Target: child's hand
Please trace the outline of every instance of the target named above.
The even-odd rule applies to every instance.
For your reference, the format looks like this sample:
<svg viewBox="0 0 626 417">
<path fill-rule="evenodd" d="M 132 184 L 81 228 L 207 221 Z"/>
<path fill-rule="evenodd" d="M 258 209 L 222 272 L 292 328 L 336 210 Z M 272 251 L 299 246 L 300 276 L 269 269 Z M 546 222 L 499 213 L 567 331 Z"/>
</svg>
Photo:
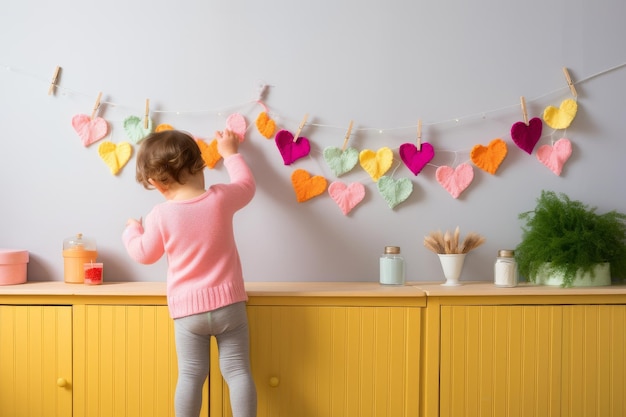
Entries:
<svg viewBox="0 0 626 417">
<path fill-rule="evenodd" d="M 133 225 L 137 225 L 140 227 L 142 227 L 142 221 L 141 217 L 140 219 L 129 218 L 126 223 L 126 227 Z"/>
<path fill-rule="evenodd" d="M 230 130 L 225 130 L 222 132 L 218 131 L 215 133 L 217 141 L 217 149 L 220 155 L 225 158 L 238 152 L 239 140 L 238 136 Z"/>
</svg>

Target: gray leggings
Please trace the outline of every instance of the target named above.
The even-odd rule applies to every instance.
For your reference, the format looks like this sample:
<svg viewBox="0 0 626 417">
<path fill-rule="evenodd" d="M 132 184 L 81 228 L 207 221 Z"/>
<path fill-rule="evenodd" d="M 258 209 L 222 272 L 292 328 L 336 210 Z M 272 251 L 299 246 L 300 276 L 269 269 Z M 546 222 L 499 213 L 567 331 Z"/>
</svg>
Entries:
<svg viewBox="0 0 626 417">
<path fill-rule="evenodd" d="M 255 417 L 257 405 L 256 389 L 251 374 L 250 366 L 248 321 L 244 302 L 239 302 L 213 311 L 180 318 L 174 320 L 175 338 L 179 372 L 175 395 L 175 411 L 177 417 L 199 417 L 202 399 L 202 386 L 209 372 L 209 349 L 211 336 L 215 336 L 218 344 L 220 370 L 229 388 L 233 417 Z"/>
</svg>

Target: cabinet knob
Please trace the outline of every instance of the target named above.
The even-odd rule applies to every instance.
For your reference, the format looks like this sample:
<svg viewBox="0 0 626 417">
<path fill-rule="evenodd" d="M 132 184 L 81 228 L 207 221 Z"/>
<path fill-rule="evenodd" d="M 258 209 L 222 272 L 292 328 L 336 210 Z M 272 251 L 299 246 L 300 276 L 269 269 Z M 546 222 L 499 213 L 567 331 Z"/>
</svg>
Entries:
<svg viewBox="0 0 626 417">
<path fill-rule="evenodd" d="M 67 385 L 67 380 L 64 378 L 58 378 L 57 381 L 57 386 L 60 387 L 66 387 Z"/>
<path fill-rule="evenodd" d="M 269 380 L 269 385 L 272 387 L 276 387 L 278 386 L 280 382 L 278 377 L 271 377 Z"/>
</svg>

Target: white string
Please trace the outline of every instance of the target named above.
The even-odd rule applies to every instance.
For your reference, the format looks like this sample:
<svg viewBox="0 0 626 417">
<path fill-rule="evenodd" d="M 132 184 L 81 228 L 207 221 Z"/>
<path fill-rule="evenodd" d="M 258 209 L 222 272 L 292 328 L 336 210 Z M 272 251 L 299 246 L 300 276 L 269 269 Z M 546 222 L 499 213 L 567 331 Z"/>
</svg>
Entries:
<svg viewBox="0 0 626 417">
<path fill-rule="evenodd" d="M 220 115 L 230 109 L 236 109 L 251 103 L 259 105 L 258 101 L 266 94 L 268 85 L 263 83 L 257 83 L 257 95 L 256 99 L 218 108 L 210 109 L 186 110 L 149 110 L 153 114 L 213 114 Z M 519 107 L 519 104 L 513 104 L 486 111 L 470 114 L 463 116 L 427 123 L 423 123 L 423 126 L 435 126 L 453 123 L 459 123 L 463 121 L 479 118 L 484 119 L 488 115 Z M 377 131 L 381 134 L 387 132 L 397 130 L 415 129 L 418 125 L 405 126 L 386 128 L 381 128 L 365 127 L 354 129 L 352 133 Z M 604 70 L 603 70 L 572 83 L 574 86 L 579 85 L 610 72 L 626 67 L 626 62 Z M 8 71 L 27 76 L 41 81 L 47 84 L 51 84 L 51 80 L 29 72 L 22 69 L 17 69 L 7 65 L 0 64 L 0 67 L 4 67 Z M 70 93 L 74 95 L 89 98 L 92 96 L 55 83 L 54 86 L 63 93 Z M 565 86 L 525 101 L 530 103 L 563 91 L 569 89 L 569 86 Z M 137 110 L 137 106 L 108 101 L 102 101 L 101 106 L 104 104 L 113 107 L 125 108 Z M 322 128 L 336 129 L 345 130 L 345 126 L 339 126 L 315 123 L 305 123 L 307 125 Z M 273 118 L 280 118 L 280 115 L 274 113 Z M 285 118 L 281 119 L 293 122 L 295 121 Z"/>
</svg>

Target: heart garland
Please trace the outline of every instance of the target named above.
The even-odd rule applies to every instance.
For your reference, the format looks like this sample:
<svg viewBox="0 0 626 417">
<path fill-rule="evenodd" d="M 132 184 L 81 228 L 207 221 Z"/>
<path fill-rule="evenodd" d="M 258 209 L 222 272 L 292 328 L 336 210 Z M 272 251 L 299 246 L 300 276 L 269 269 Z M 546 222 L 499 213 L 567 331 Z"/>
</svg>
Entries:
<svg viewBox="0 0 626 417">
<path fill-rule="evenodd" d="M 298 169 L 293 172 L 291 177 L 292 185 L 296 195 L 296 198 L 299 203 L 304 202 L 323 193 L 326 190 L 327 182 L 325 178 L 321 176 L 313 176 L 307 171 L 303 169 Z"/>
<path fill-rule="evenodd" d="M 261 112 L 258 116 L 255 122 L 257 129 L 261 135 L 267 139 L 271 139 L 274 134 L 276 127 L 275 121 L 270 118 L 267 112 Z"/>
<path fill-rule="evenodd" d="M 543 118 L 547 125 L 555 129 L 567 129 L 575 117 L 577 112 L 577 101 L 573 99 L 567 99 L 562 101 L 559 107 L 549 106 L 544 109 Z"/>
<path fill-rule="evenodd" d="M 222 157 L 219 153 L 217 149 L 217 140 L 213 139 L 208 145 L 203 139 L 197 139 L 196 141 L 200 149 L 202 158 L 208 168 L 213 169 L 217 163 Z"/>
<path fill-rule="evenodd" d="M 361 166 L 370 176 L 375 183 L 388 171 L 392 164 L 393 160 L 393 153 L 389 147 L 383 147 L 374 152 L 373 150 L 367 149 L 360 152 L 359 157 L 359 161 Z"/>
<path fill-rule="evenodd" d="M 344 215 L 348 215 L 351 210 L 362 201 L 365 195 L 365 187 L 360 182 L 354 182 L 347 185 L 339 180 L 331 183 L 328 188 L 328 192 L 330 196 L 335 202 L 341 210 Z"/>
<path fill-rule="evenodd" d="M 550 169 L 555 175 L 560 176 L 563 167 L 565 163 L 571 155 L 572 151 L 572 146 L 570 141 L 566 138 L 561 138 L 555 142 L 553 146 L 548 145 L 544 145 L 539 148 L 537 152 L 537 157 L 541 163 Z"/>
<path fill-rule="evenodd" d="M 123 126 L 127 136 L 133 143 L 138 144 L 142 140 L 148 135 L 153 132 L 153 123 L 152 119 L 148 118 L 148 126 L 146 129 L 144 126 L 144 119 L 137 116 L 130 116 L 123 120 Z"/>
<path fill-rule="evenodd" d="M 132 152 L 132 146 L 127 142 L 122 142 L 117 145 L 109 141 L 105 141 L 100 144 L 98 148 L 98 152 L 100 157 L 109 168 L 112 174 L 115 175 L 123 168 L 130 159 Z"/>
<path fill-rule="evenodd" d="M 496 174 L 495 173 L 507 154 L 507 147 L 506 142 L 499 138 L 498 138 L 491 141 L 487 147 L 479 144 L 473 147 L 470 153 L 470 158 L 477 167 L 493 175 Z"/>
<path fill-rule="evenodd" d="M 433 146 L 428 141 L 421 144 L 419 151 L 416 145 L 411 143 L 405 143 L 400 146 L 399 151 L 401 159 L 413 174 L 417 176 L 421 171 L 433 158 L 435 154 Z"/>
<path fill-rule="evenodd" d="M 283 159 L 285 165 L 290 165 L 295 161 L 306 156 L 310 153 L 310 141 L 305 137 L 299 137 L 295 142 L 293 134 L 286 130 L 280 130 L 276 135 L 275 142 Z"/>
<path fill-rule="evenodd" d="M 245 134 L 247 130 L 247 123 L 244 116 L 238 113 L 233 113 L 227 117 L 226 122 L 226 128 L 234 133 L 238 136 L 240 142 L 243 142 L 245 138 Z"/>
<path fill-rule="evenodd" d="M 516 122 L 511 128 L 511 135 L 512 139 L 516 145 L 530 155 L 541 136 L 543 124 L 541 119 L 536 117 L 529 120 L 528 125 L 523 122 Z"/>
<path fill-rule="evenodd" d="M 440 166 L 436 171 L 436 178 L 439 184 L 451 194 L 454 199 L 458 198 L 461 193 L 470 185 L 474 177 L 473 168 L 468 163 L 463 163 L 454 168 L 447 166 Z"/>
<path fill-rule="evenodd" d="M 388 176 L 381 176 L 377 183 L 377 187 L 380 193 L 391 209 L 403 202 L 410 196 L 413 190 L 413 183 L 407 178 L 401 178 L 396 180 Z"/>
<path fill-rule="evenodd" d="M 338 177 L 352 170 L 356 165 L 359 159 L 359 153 L 357 149 L 350 147 L 343 150 L 337 147 L 328 147 L 324 149 L 323 156 L 327 164 L 336 176 Z"/>
<path fill-rule="evenodd" d="M 83 114 L 78 114 L 73 117 L 71 122 L 73 128 L 80 138 L 84 146 L 86 147 L 105 137 L 108 133 L 108 124 L 106 120 L 100 117 L 91 118 L 90 116 Z"/>
</svg>

